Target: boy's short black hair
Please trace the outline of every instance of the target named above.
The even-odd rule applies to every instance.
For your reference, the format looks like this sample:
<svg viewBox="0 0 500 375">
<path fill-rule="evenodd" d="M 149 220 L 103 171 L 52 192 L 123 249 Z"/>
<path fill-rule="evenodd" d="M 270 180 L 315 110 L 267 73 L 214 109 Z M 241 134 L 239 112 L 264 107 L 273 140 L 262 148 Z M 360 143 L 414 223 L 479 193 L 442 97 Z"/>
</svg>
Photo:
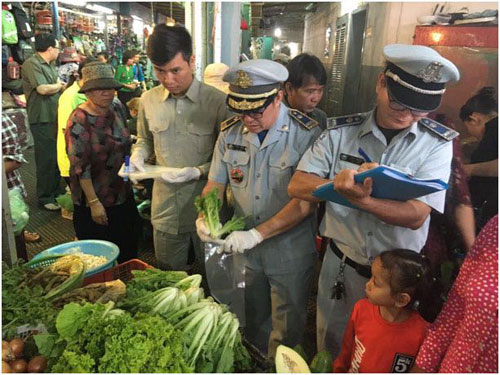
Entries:
<svg viewBox="0 0 500 375">
<path fill-rule="evenodd" d="M 189 60 L 192 55 L 192 40 L 190 34 L 184 27 L 176 26 L 167 26 L 164 24 L 160 24 L 155 27 L 153 33 L 148 37 L 146 53 L 153 64 L 160 66 L 171 61 L 180 52 L 184 60 L 189 62 Z"/>
<path fill-rule="evenodd" d="M 50 47 L 55 47 L 59 45 L 56 36 L 52 34 L 44 33 L 39 34 L 35 35 L 35 50 L 38 52 L 45 52 Z"/>
<path fill-rule="evenodd" d="M 327 73 L 321 61 L 316 56 L 306 53 L 302 53 L 293 58 L 286 66 L 289 72 L 289 76 L 286 82 L 290 82 L 293 88 L 299 88 L 306 84 L 309 79 L 313 78 L 321 85 L 326 85 L 327 81 Z"/>
</svg>

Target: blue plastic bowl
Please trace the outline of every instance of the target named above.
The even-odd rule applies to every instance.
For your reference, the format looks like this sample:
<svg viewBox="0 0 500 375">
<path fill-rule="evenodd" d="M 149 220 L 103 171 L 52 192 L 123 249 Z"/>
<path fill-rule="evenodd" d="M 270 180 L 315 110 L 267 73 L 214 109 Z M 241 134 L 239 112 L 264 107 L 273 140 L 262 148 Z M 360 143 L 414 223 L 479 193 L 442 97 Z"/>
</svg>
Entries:
<svg viewBox="0 0 500 375">
<path fill-rule="evenodd" d="M 83 240 L 79 241 L 74 241 L 58 245 L 43 251 L 35 256 L 32 260 L 37 260 L 48 255 L 68 255 L 79 252 L 96 256 L 104 256 L 107 258 L 107 262 L 100 266 L 86 272 L 85 277 L 90 276 L 110 268 L 112 267 L 120 252 L 118 246 L 111 242 L 100 240 Z"/>
</svg>

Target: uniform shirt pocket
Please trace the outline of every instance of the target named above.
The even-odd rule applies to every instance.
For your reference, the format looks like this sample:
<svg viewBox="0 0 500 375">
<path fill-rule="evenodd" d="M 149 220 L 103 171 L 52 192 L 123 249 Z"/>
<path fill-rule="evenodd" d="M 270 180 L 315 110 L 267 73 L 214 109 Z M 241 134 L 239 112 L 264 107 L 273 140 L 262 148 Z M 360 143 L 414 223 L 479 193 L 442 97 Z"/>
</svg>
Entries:
<svg viewBox="0 0 500 375">
<path fill-rule="evenodd" d="M 203 155 L 207 154 L 210 155 L 213 151 L 215 140 L 216 134 L 213 127 L 197 125 L 193 123 L 187 123 L 187 130 L 191 138 L 194 139 L 196 145 L 196 149 L 198 153 Z"/>
<path fill-rule="evenodd" d="M 154 141 L 155 153 L 161 153 L 165 151 L 168 146 L 167 142 L 168 138 L 166 134 L 170 124 L 168 120 L 160 117 L 160 114 L 152 114 L 146 116 L 149 128 L 153 136 Z"/>
<path fill-rule="evenodd" d="M 249 162 L 250 156 L 245 152 L 233 150 L 226 150 L 223 157 L 223 161 L 226 166 L 230 180 L 231 188 L 236 189 L 243 188 L 247 186 L 249 177 Z"/>
<path fill-rule="evenodd" d="M 275 191 L 279 194 L 284 192 L 288 197 L 287 192 L 288 185 L 299 162 L 299 157 L 298 153 L 291 153 L 285 152 L 274 158 L 272 154 L 269 163 L 269 188 Z"/>
</svg>

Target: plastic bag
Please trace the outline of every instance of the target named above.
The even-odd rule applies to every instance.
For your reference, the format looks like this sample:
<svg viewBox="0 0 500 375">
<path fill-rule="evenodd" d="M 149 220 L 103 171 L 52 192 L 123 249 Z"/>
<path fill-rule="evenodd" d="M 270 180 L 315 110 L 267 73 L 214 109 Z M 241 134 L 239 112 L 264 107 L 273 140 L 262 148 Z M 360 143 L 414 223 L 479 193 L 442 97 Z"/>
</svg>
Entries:
<svg viewBox="0 0 500 375">
<path fill-rule="evenodd" d="M 72 198 L 70 193 L 66 193 L 66 194 L 59 195 L 56 199 L 56 202 L 63 208 L 69 212 L 73 212 L 74 210 L 74 208 Z"/>
<path fill-rule="evenodd" d="M 19 188 L 15 188 L 10 190 L 9 191 L 9 199 L 10 203 L 11 215 L 14 227 L 14 235 L 19 235 L 27 224 L 29 219 L 28 208 L 26 204 Z"/>
<path fill-rule="evenodd" d="M 245 327 L 245 301 L 244 297 L 245 287 L 245 270 L 246 258 L 244 254 L 234 253 L 224 253 L 218 254 L 217 251 L 221 245 L 214 243 L 205 243 L 205 269 L 210 290 L 211 295 L 220 303 L 226 304 L 231 311 L 238 317 L 241 327 Z"/>
</svg>

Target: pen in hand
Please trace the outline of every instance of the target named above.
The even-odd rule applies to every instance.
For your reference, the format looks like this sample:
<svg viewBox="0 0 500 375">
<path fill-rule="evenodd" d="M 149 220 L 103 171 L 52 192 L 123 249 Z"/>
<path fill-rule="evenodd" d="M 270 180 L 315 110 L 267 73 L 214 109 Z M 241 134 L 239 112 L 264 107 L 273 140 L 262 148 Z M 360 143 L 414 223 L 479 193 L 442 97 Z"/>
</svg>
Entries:
<svg viewBox="0 0 500 375">
<path fill-rule="evenodd" d="M 126 155 L 128 156 L 125 156 L 125 166 L 124 171 L 126 175 L 123 177 L 124 181 L 128 181 L 128 177 L 130 162 L 130 156 Z"/>
<path fill-rule="evenodd" d="M 365 151 L 360 147 L 358 149 L 358 153 L 363 157 L 366 163 L 371 163 L 372 161 L 371 159 Z"/>
</svg>

